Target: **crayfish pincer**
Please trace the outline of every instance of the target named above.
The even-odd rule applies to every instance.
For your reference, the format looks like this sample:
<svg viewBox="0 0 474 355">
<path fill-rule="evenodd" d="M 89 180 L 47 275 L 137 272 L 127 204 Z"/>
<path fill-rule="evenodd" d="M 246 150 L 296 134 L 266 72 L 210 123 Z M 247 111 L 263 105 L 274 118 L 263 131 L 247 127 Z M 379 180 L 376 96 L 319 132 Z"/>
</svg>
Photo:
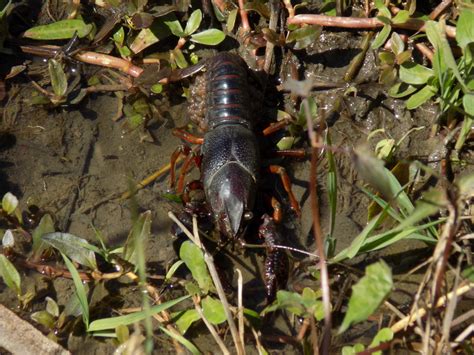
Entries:
<svg viewBox="0 0 474 355">
<path fill-rule="evenodd" d="M 221 53 L 196 65 L 198 69 L 205 68 L 204 76 L 198 82 L 197 95 L 192 95 L 190 105 L 193 111 L 204 113 L 191 115 L 191 119 L 205 133 L 203 138 L 195 137 L 183 130 L 177 129 L 172 133 L 187 141 L 202 144 L 200 153 L 194 154 L 189 147 L 181 146 L 173 155 L 171 162 L 171 184 L 174 184 L 174 168 L 178 155 L 183 153 L 187 156 L 184 162 L 177 189 L 181 193 L 184 189 L 183 178 L 189 166 L 193 161 L 200 167 L 202 184 L 208 207 L 222 236 L 227 240 L 242 240 L 246 225 L 253 217 L 255 198 L 260 181 L 261 162 L 256 129 L 257 118 L 252 108 L 253 105 L 249 87 L 249 77 L 252 73 L 240 57 L 229 53 Z M 274 271 L 280 271 L 283 263 L 279 261 L 287 255 L 282 252 L 275 252 L 274 246 L 267 258 L 265 270 L 267 298 L 274 299 L 275 288 L 282 285 L 282 277 L 269 275 Z M 264 240 L 274 240 L 268 234 L 277 230 L 270 221 L 271 217 L 265 217 Z M 284 182 L 289 181 L 283 170 L 276 169 Z M 291 188 L 285 187 L 290 196 L 290 200 L 294 200 Z"/>
</svg>

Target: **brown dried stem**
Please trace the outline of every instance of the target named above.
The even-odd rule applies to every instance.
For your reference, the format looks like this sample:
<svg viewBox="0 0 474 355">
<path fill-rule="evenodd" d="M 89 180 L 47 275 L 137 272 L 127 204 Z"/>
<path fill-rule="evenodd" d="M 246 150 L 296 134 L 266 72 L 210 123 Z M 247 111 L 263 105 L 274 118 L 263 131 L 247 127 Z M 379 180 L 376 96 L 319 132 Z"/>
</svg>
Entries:
<svg viewBox="0 0 474 355">
<path fill-rule="evenodd" d="M 436 6 L 430 14 L 429 17 L 432 20 L 434 20 L 439 17 L 438 16 L 446 10 L 448 6 L 449 6 L 452 4 L 452 0 L 442 0 L 441 3 Z"/>
<path fill-rule="evenodd" d="M 319 148 L 319 137 L 321 136 L 314 131 L 313 123 L 313 119 L 310 114 L 310 110 L 308 102 L 304 101 L 304 106 L 308 128 L 308 133 L 312 149 L 310 175 L 310 190 L 311 206 L 313 221 L 313 234 L 316 241 L 317 251 L 319 258 L 319 263 L 321 275 L 321 286 L 325 321 L 323 333 L 322 350 L 323 355 L 329 353 L 331 338 L 332 321 L 330 295 L 328 272 L 324 248 L 323 236 L 320 221 L 319 201 L 317 191 L 317 176 Z"/>
</svg>

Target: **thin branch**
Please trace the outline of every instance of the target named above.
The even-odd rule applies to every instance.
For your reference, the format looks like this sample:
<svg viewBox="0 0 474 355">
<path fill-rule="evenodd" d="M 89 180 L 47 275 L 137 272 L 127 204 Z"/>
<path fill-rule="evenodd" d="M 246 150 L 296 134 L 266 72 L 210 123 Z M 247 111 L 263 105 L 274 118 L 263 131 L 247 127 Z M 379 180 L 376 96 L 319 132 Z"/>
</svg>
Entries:
<svg viewBox="0 0 474 355">
<path fill-rule="evenodd" d="M 426 315 L 428 309 L 432 307 L 430 303 L 426 308 L 420 308 L 415 312 L 399 321 L 392 326 L 391 329 L 394 333 L 396 333 L 409 327 L 413 325 L 416 320 L 421 318 Z M 451 300 L 454 296 L 458 297 L 468 292 L 474 288 L 474 283 L 466 283 L 468 284 L 463 284 L 455 290 L 450 292 L 446 295 L 439 298 L 436 304 L 435 308 L 441 307 L 445 305 L 447 301 Z"/>
<path fill-rule="evenodd" d="M 199 300 L 198 302 L 196 295 L 194 298 L 193 296 L 193 302 L 196 310 L 208 329 L 211 334 L 221 350 L 223 354 L 228 355 L 230 355 L 230 351 L 227 348 L 214 327 L 206 318 L 203 313 L 203 311 L 199 304 Z"/>
<path fill-rule="evenodd" d="M 438 16 L 446 10 L 448 6 L 449 6 L 452 4 L 452 0 L 442 0 L 441 3 L 436 6 L 430 14 L 429 17 L 432 20 L 434 20 L 439 17 Z"/>
<path fill-rule="evenodd" d="M 367 18 L 345 17 L 330 16 L 314 14 L 301 14 L 288 19 L 288 24 L 309 24 L 332 27 L 336 27 L 354 29 L 374 29 L 383 27 L 385 24 L 376 18 Z M 425 21 L 417 19 L 409 19 L 403 23 L 391 24 L 393 28 L 399 28 L 416 31 L 425 31 Z M 445 27 L 447 37 L 454 38 L 456 35 L 456 27 L 447 25 Z"/>
</svg>

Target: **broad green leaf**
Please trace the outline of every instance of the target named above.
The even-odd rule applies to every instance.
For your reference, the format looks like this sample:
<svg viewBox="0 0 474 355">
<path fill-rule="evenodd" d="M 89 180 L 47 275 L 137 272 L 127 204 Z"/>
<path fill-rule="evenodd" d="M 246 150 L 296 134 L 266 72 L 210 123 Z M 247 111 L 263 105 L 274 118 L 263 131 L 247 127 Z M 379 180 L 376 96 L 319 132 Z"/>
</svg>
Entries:
<svg viewBox="0 0 474 355">
<path fill-rule="evenodd" d="M 278 150 L 282 150 L 291 149 L 296 140 L 296 137 L 290 136 L 287 136 L 283 137 L 276 143 Z"/>
<path fill-rule="evenodd" d="M 204 317 L 212 324 L 217 325 L 225 322 L 227 318 L 224 309 L 222 302 L 211 297 L 207 296 L 201 301 Z"/>
<path fill-rule="evenodd" d="M 192 35 L 190 41 L 206 45 L 216 45 L 220 43 L 225 39 L 225 35 L 222 31 L 215 29 L 209 29 L 202 32 L 197 33 Z"/>
<path fill-rule="evenodd" d="M 44 242 L 42 239 L 43 235 L 55 232 L 54 226 L 54 222 L 49 214 L 45 214 L 41 219 L 38 225 L 34 230 L 32 234 L 33 246 L 33 250 L 35 257 L 39 257 L 44 249 Z"/>
<path fill-rule="evenodd" d="M 201 10 L 197 9 L 198 10 L 193 11 L 188 20 L 184 31 L 185 35 L 188 36 L 192 35 L 199 27 L 201 23 L 202 19 L 202 14 Z"/>
<path fill-rule="evenodd" d="M 115 334 L 118 342 L 121 344 L 125 343 L 129 338 L 130 336 L 128 327 L 124 325 L 120 325 L 115 328 Z"/>
<path fill-rule="evenodd" d="M 406 213 L 410 213 L 413 209 L 413 205 L 401 186 L 397 179 L 389 170 L 384 167 L 383 161 L 373 156 L 371 152 L 364 147 L 360 147 L 354 151 L 354 160 L 356 169 L 363 179 L 373 186 L 387 201 L 395 200 L 398 206 Z"/>
<path fill-rule="evenodd" d="M 456 185 L 458 188 L 458 194 L 462 199 L 466 199 L 466 200 L 471 198 L 474 197 L 474 173 L 470 172 L 472 173 L 466 173 L 456 179 Z"/>
<path fill-rule="evenodd" d="M 365 276 L 361 278 L 357 284 L 353 286 L 352 294 L 349 300 L 347 312 L 346 313 L 342 324 L 339 330 L 339 334 L 348 329 L 351 324 L 360 322 L 365 320 L 378 309 L 380 305 L 390 292 L 393 286 L 392 275 L 390 267 L 382 260 L 378 262 L 370 265 L 366 269 Z"/>
<path fill-rule="evenodd" d="M 474 282 L 474 266 L 468 266 L 461 272 L 462 276 L 471 282 Z"/>
<path fill-rule="evenodd" d="M 76 32 L 78 36 L 80 38 L 87 36 L 91 31 L 94 25 L 90 24 L 86 24 L 82 19 L 68 19 L 55 22 L 50 24 L 38 26 L 31 28 L 24 33 L 24 37 L 39 40 L 50 40 L 69 39 L 73 37 Z"/>
<path fill-rule="evenodd" d="M 408 11 L 404 10 L 402 10 L 398 12 L 395 17 L 392 18 L 392 23 L 397 24 L 405 23 L 409 18 L 410 15 Z"/>
<path fill-rule="evenodd" d="M 0 254 L 0 275 L 7 286 L 17 294 L 17 296 L 21 296 L 21 279 L 20 275 L 13 264 L 9 261 L 5 255 Z"/>
<path fill-rule="evenodd" d="M 185 58 L 183 52 L 178 48 L 176 48 L 172 50 L 172 54 L 174 58 L 176 65 L 181 69 L 187 68 L 188 66 L 188 64 Z"/>
<path fill-rule="evenodd" d="M 317 38 L 321 32 L 321 27 L 314 25 L 309 25 L 302 27 L 290 32 L 286 40 L 287 43 L 296 42 L 294 49 L 297 50 L 303 49 L 314 43 Z"/>
<path fill-rule="evenodd" d="M 460 13 L 457 23 L 456 30 L 456 39 L 459 45 L 463 49 L 465 49 L 469 43 L 474 42 L 474 13 L 473 9 L 463 8 Z"/>
<path fill-rule="evenodd" d="M 391 26 L 388 24 L 387 24 L 383 26 L 382 30 L 378 33 L 376 37 L 372 43 L 371 47 L 372 49 L 376 49 L 382 46 L 387 40 L 390 34 L 391 30 Z"/>
<path fill-rule="evenodd" d="M 4 248 L 13 248 L 15 243 L 15 240 L 12 231 L 9 229 L 7 229 L 4 233 L 1 244 L 3 247 Z"/>
<path fill-rule="evenodd" d="M 185 37 L 185 34 L 180 22 L 177 20 L 173 20 L 175 21 L 166 21 L 164 22 L 165 24 L 170 30 L 172 34 L 178 37 Z"/>
<path fill-rule="evenodd" d="M 185 334 L 188 329 L 192 324 L 198 320 L 200 320 L 200 316 L 196 309 L 191 309 L 178 313 L 177 317 L 172 317 L 176 319 L 174 323 L 178 328 L 181 334 Z"/>
<path fill-rule="evenodd" d="M 137 261 L 136 259 L 137 257 L 135 247 L 136 240 L 148 241 L 150 239 L 151 221 L 151 213 L 147 212 L 144 212 L 137 218 L 129 234 L 122 254 L 124 259 L 136 265 Z"/>
<path fill-rule="evenodd" d="M 104 331 L 102 330 L 114 329 L 120 325 L 127 325 L 135 323 L 145 319 L 149 314 L 153 315 L 163 311 L 177 304 L 190 297 L 189 294 L 170 301 L 154 306 L 150 308 L 149 313 L 145 310 L 121 316 L 108 318 L 99 319 L 91 322 L 87 332 Z"/>
<path fill-rule="evenodd" d="M 90 249 L 91 245 L 85 240 L 69 233 L 54 232 L 43 235 L 42 240 L 55 248 L 76 262 L 95 270 L 97 269 L 97 265 L 94 252 Z"/>
<path fill-rule="evenodd" d="M 389 90 L 388 93 L 391 97 L 396 98 L 402 98 L 407 96 L 413 93 L 418 90 L 418 88 L 408 84 L 401 82 L 394 84 Z"/>
<path fill-rule="evenodd" d="M 316 101 L 313 97 L 308 97 L 304 99 L 303 99 L 300 105 L 300 107 L 297 118 L 296 124 L 303 127 L 306 127 L 307 121 L 307 117 L 309 117 L 314 121 L 318 116 L 318 109 Z M 306 102 L 309 108 L 309 113 L 306 113 Z"/>
<path fill-rule="evenodd" d="M 425 84 L 430 79 L 434 76 L 433 70 L 416 63 L 410 62 L 405 62 L 400 66 L 399 77 L 400 75 L 400 80 L 408 84 L 417 85 Z"/>
<path fill-rule="evenodd" d="M 159 38 L 157 37 L 156 36 L 150 28 L 144 28 L 146 29 L 141 29 L 140 31 L 133 41 L 130 45 L 130 50 L 134 52 L 135 54 L 139 53 L 145 49 L 146 48 L 158 42 L 159 42 Z"/>
<path fill-rule="evenodd" d="M 52 298 L 48 297 L 46 297 L 46 311 L 50 314 L 55 317 L 59 317 L 59 308 L 57 304 Z"/>
<path fill-rule="evenodd" d="M 465 112 L 473 118 L 474 118 L 474 93 L 470 92 L 472 93 L 465 93 L 463 97 L 463 107 Z"/>
<path fill-rule="evenodd" d="M 9 215 L 10 215 L 14 212 L 18 205 L 18 200 L 16 196 L 9 192 L 8 192 L 3 196 L 2 203 L 2 209 Z"/>
<path fill-rule="evenodd" d="M 371 348 L 376 347 L 382 343 L 388 342 L 392 340 L 394 335 L 392 330 L 389 328 L 383 328 L 378 331 L 378 332 L 369 346 L 369 348 Z M 372 354 L 377 355 L 382 355 L 382 351 L 377 351 L 372 353 Z"/>
<path fill-rule="evenodd" d="M 53 316 L 49 313 L 46 311 L 39 311 L 31 314 L 30 317 L 32 320 L 44 326 L 49 329 L 53 329 L 55 324 L 55 320 Z"/>
<path fill-rule="evenodd" d="M 191 272 L 194 279 L 198 284 L 201 290 L 206 293 L 213 288 L 212 280 L 209 274 L 207 267 L 205 263 L 203 254 L 201 250 L 195 244 L 190 241 L 186 241 L 181 245 L 180 252 L 180 257 L 185 263 L 188 268 Z"/>
<path fill-rule="evenodd" d="M 430 85 L 426 85 L 420 90 L 414 94 L 406 101 L 406 105 L 407 109 L 411 110 L 417 108 L 426 102 L 438 92 L 438 89 L 435 87 Z"/>
<path fill-rule="evenodd" d="M 234 28 L 238 12 L 238 9 L 234 9 L 230 11 L 226 22 L 226 28 L 228 32 L 232 32 Z"/>
<path fill-rule="evenodd" d="M 364 351 L 365 350 L 365 346 L 362 344 L 356 344 L 353 346 L 344 346 L 342 349 L 342 355 L 356 355 L 360 352 Z"/>
<path fill-rule="evenodd" d="M 405 48 L 405 44 L 403 40 L 402 40 L 400 36 L 397 32 L 393 32 L 390 39 L 391 47 L 392 52 L 396 55 L 398 55 L 403 52 Z"/>
<path fill-rule="evenodd" d="M 67 78 L 61 63 L 54 59 L 48 59 L 48 67 L 51 80 L 51 84 L 53 89 L 54 94 L 59 97 L 63 97 L 66 93 L 68 85 Z"/>
<path fill-rule="evenodd" d="M 74 265 L 64 253 L 61 253 L 62 256 L 68 269 L 71 274 L 75 287 L 75 294 L 78 300 L 81 307 L 82 313 L 83 322 L 87 331 L 89 324 L 89 307 L 86 290 L 78 272 Z"/>
<path fill-rule="evenodd" d="M 124 46 L 123 45 L 125 38 L 125 32 L 123 27 L 121 27 L 113 34 L 113 38 L 114 42 L 120 46 Z"/>
</svg>

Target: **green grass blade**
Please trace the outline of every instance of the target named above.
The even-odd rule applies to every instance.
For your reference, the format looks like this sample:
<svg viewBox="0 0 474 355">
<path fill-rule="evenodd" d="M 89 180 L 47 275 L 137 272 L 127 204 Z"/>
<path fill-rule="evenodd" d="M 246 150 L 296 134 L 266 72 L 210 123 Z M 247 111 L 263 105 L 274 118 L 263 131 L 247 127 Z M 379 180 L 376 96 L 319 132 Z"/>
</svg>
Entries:
<svg viewBox="0 0 474 355">
<path fill-rule="evenodd" d="M 135 323 L 145 319 L 148 315 L 146 311 L 142 309 L 142 311 L 137 312 L 126 315 L 115 317 L 100 319 L 93 321 L 90 325 L 88 329 L 89 332 L 101 331 L 110 329 L 114 329 L 120 325 L 127 325 Z M 190 297 L 191 296 L 188 295 L 151 307 L 149 313 L 153 315 L 165 310 L 173 306 Z"/>
<path fill-rule="evenodd" d="M 188 340 L 182 336 L 171 332 L 164 327 L 161 326 L 160 329 L 166 334 L 176 340 L 181 344 L 187 348 L 193 355 L 196 355 L 201 354 L 194 344 L 193 344 Z"/>
<path fill-rule="evenodd" d="M 78 272 L 75 266 L 65 254 L 61 253 L 62 256 L 68 269 L 71 274 L 75 287 L 76 291 L 76 295 L 79 301 L 80 307 L 81 305 L 83 321 L 87 330 L 89 326 L 89 306 L 86 291 Z"/>
</svg>

